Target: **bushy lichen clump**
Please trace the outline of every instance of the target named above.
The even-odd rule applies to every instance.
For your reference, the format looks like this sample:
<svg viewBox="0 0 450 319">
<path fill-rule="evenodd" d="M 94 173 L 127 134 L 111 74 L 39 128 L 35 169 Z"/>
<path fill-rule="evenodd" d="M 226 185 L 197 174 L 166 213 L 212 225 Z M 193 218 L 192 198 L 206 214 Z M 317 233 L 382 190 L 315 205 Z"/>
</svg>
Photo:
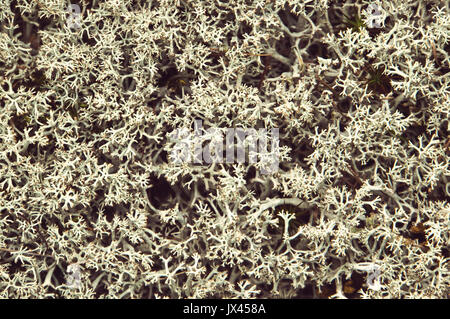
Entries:
<svg viewBox="0 0 450 319">
<path fill-rule="evenodd" d="M 117 0 L 78 2 L 82 12 L 79 27 L 69 26 L 66 0 L 2 0 L 0 10 L 0 298 L 153 298 L 157 297 L 190 298 L 218 297 L 223 298 L 333 297 L 364 298 L 448 298 L 450 168 L 449 163 L 449 1 L 396 0 L 371 2 L 378 6 L 380 27 L 369 28 L 369 1 L 290 0 L 254 1 L 167 0 L 151 1 Z M 168 135 L 179 128 L 191 129 L 198 118 L 206 128 L 280 128 L 279 171 L 265 176 L 261 163 L 174 164 L 170 157 L 177 144 Z"/>
</svg>

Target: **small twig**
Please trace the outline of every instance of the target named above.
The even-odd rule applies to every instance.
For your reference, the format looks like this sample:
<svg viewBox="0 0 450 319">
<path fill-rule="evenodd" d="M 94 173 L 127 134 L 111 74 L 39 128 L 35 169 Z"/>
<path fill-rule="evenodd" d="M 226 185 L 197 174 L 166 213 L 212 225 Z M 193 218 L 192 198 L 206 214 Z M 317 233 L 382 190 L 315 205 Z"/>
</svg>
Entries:
<svg viewBox="0 0 450 319">
<path fill-rule="evenodd" d="M 271 56 L 269 55 L 263 55 L 265 56 L 264 61 L 264 70 L 260 77 L 260 80 L 258 84 L 258 89 L 261 90 L 262 85 L 265 78 L 268 72 L 271 68 L 270 66 L 270 62 Z"/>
<path fill-rule="evenodd" d="M 445 153 L 448 153 L 446 152 L 450 151 L 450 136 L 448 136 L 446 143 L 445 143 L 443 148 L 444 148 Z"/>
<path fill-rule="evenodd" d="M 316 80 L 321 84 L 328 88 L 333 94 L 337 94 L 334 89 L 335 88 L 333 88 L 327 83 L 323 80 L 317 76 L 316 75 Z"/>
<path fill-rule="evenodd" d="M 245 52 L 243 53 L 244 55 L 255 56 L 270 57 L 271 57 L 271 54 L 257 54 L 249 52 Z"/>
<path fill-rule="evenodd" d="M 39 2 L 41 1 L 35 0 L 34 0 L 41 9 L 44 9 L 53 14 L 56 15 L 56 13 L 51 10 L 47 7 L 41 3 Z"/>
<path fill-rule="evenodd" d="M 436 47 L 435 46 L 434 41 L 433 43 L 430 39 L 430 44 L 432 49 L 432 53 L 435 61 L 438 66 L 440 65 L 437 55 Z"/>
<path fill-rule="evenodd" d="M 447 139 L 446 143 L 444 144 L 444 148 L 449 148 L 450 146 L 450 135 Z"/>
<path fill-rule="evenodd" d="M 359 175 L 353 168 L 354 167 L 349 166 L 349 169 L 353 176 L 357 181 L 358 183 L 362 185 L 364 184 L 361 179 Z"/>
</svg>

